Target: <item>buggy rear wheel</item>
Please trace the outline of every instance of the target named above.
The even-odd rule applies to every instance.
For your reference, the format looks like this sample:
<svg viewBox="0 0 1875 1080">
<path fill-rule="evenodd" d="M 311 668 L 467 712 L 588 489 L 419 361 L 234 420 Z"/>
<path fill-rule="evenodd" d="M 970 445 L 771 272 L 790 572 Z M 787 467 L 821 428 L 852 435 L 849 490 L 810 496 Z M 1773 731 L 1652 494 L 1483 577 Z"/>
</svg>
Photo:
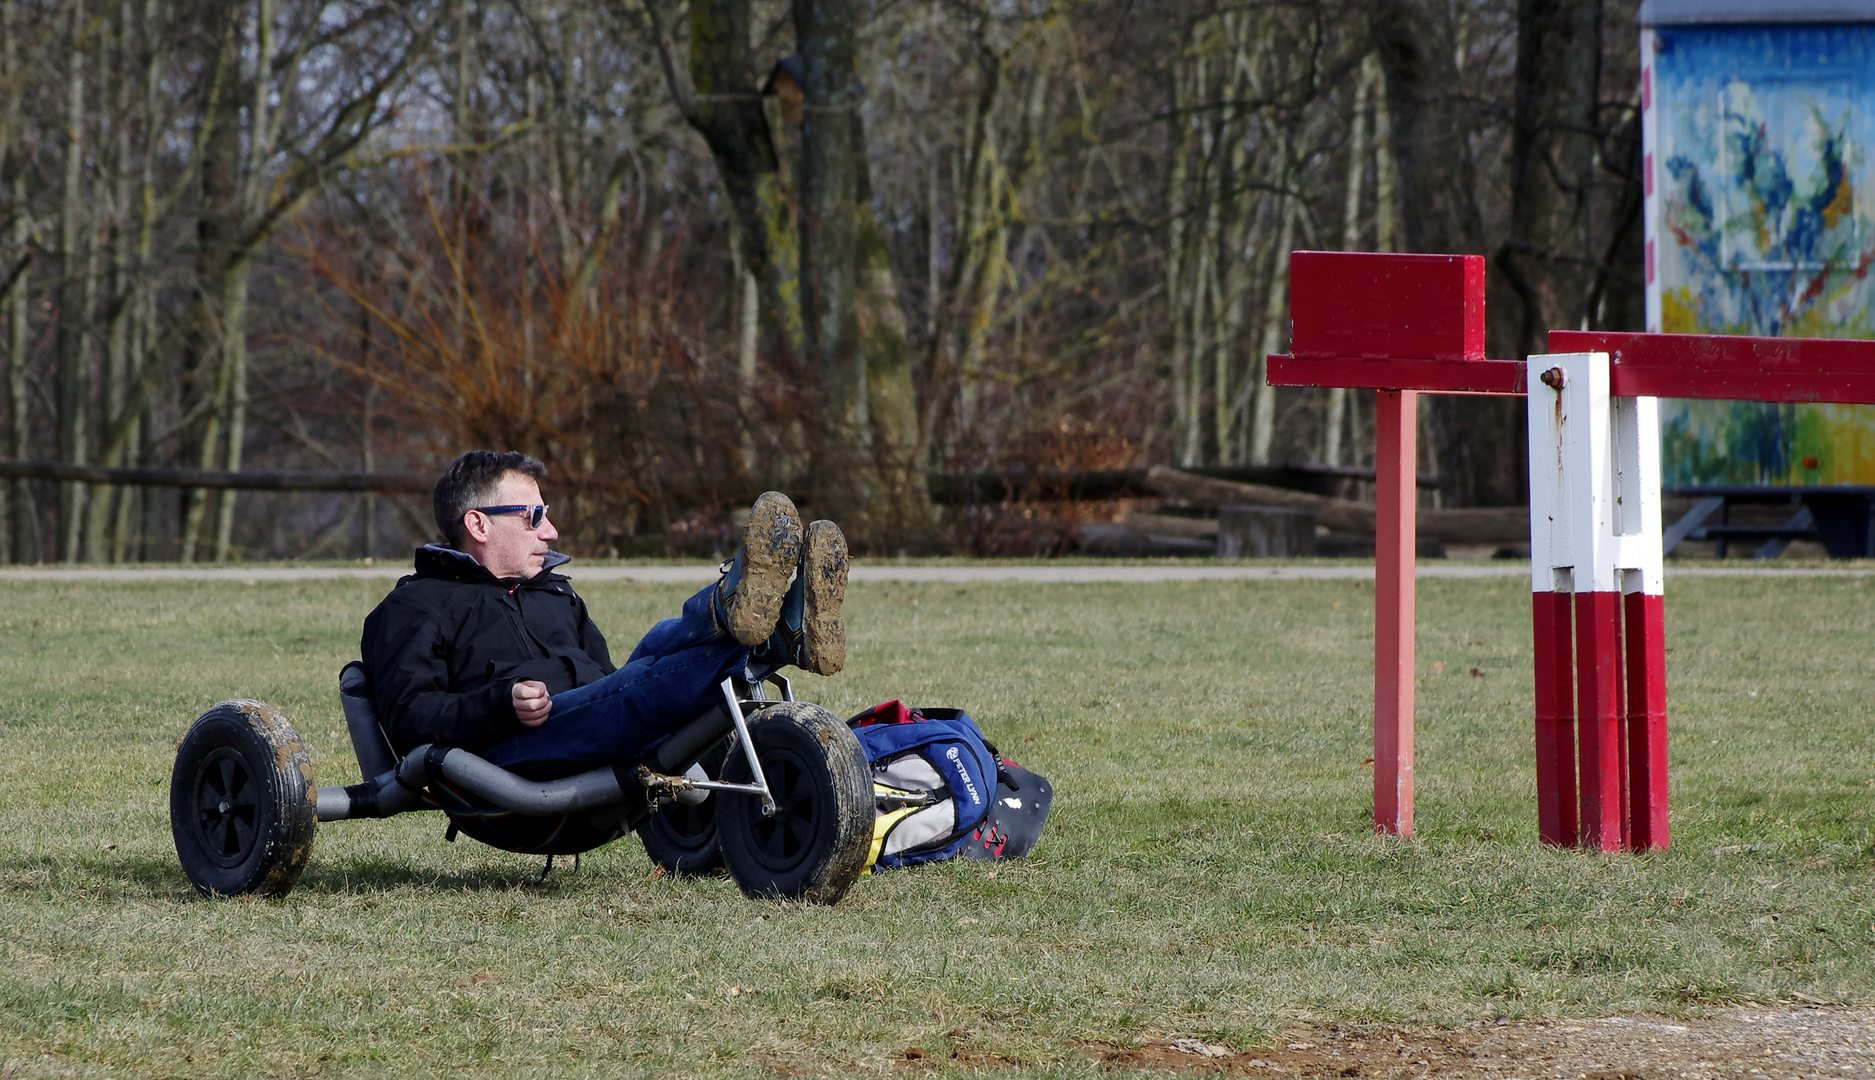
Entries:
<svg viewBox="0 0 1875 1080">
<path fill-rule="evenodd" d="M 723 860 L 719 845 L 717 814 L 724 797 L 721 793 L 711 793 L 709 797 L 694 805 L 674 800 L 666 800 L 639 829 L 639 836 L 651 860 L 668 872 L 681 875 L 704 875 L 723 868 Z M 729 739 L 720 739 L 697 761 L 709 779 L 721 780 Z"/>
<path fill-rule="evenodd" d="M 184 873 L 203 895 L 235 896 L 252 893 L 272 897 L 284 896 L 296 884 L 308 861 L 316 829 L 316 788 L 310 755 L 292 725 L 274 707 L 258 701 L 238 700 L 218 703 L 196 721 L 178 744 L 170 795 L 172 834 Z"/>
<path fill-rule="evenodd" d="M 749 896 L 769 896 L 831 904 L 838 900 L 863 872 L 871 838 L 874 806 L 870 769 L 857 739 L 843 721 L 818 705 L 788 701 L 766 707 L 749 719 L 750 735 L 777 807 L 773 816 L 764 816 L 758 795 L 719 793 L 716 819 L 724 863 L 739 886 Z M 724 780 L 740 783 L 753 782 L 742 748 L 732 749 L 724 768 Z"/>
</svg>

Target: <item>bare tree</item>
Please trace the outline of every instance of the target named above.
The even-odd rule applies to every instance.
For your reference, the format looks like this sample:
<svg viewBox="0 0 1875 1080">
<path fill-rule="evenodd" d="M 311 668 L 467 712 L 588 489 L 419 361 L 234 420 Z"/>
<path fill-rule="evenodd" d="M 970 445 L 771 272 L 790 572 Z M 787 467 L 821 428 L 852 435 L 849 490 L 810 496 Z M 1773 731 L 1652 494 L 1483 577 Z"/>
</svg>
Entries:
<svg viewBox="0 0 1875 1080">
<path fill-rule="evenodd" d="M 712 551 L 722 543 L 725 508 L 762 486 L 790 485 L 877 548 L 977 543 L 971 511 L 938 513 L 924 494 L 930 469 L 1106 469 L 1154 461 L 1252 467 L 1307 456 L 1359 463 L 1370 450 L 1362 396 L 1268 388 L 1262 357 L 1285 346 L 1289 251 L 1301 247 L 1492 253 L 1492 353 L 1514 353 L 1551 325 L 1632 323 L 1639 210 L 1632 1 L 1491 0 L 1056 2 L 1014 7 L 924 0 L 865 8 L 849 0 L 208 0 L 77 0 L 57 5 L 1 0 L 0 195 L 9 455 L 99 463 L 427 468 L 464 438 L 505 441 L 548 458 L 570 487 L 568 542 L 609 550 Z M 396 500 L 145 491 L 19 481 L 6 488 L 7 552 L 16 559 L 204 558 L 378 551 L 384 530 L 423 535 L 421 509 Z M 1521 418 L 1513 403 L 1434 397 L 1426 407 L 1428 460 L 1448 501 L 1504 503 L 1521 497 Z"/>
</svg>

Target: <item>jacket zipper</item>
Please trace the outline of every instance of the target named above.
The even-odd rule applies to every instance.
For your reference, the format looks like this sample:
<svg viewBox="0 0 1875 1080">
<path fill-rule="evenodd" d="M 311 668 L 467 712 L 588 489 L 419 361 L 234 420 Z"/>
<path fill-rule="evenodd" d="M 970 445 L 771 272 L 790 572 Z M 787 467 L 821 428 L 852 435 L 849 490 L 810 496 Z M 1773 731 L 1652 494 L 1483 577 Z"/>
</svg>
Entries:
<svg viewBox="0 0 1875 1080">
<path fill-rule="evenodd" d="M 502 605 L 513 621 L 520 635 L 524 647 L 539 653 L 539 658 L 551 658 L 551 653 L 527 632 L 516 594 L 521 585 L 518 584 L 508 591 L 507 596 L 514 601 L 514 606 Z"/>
</svg>

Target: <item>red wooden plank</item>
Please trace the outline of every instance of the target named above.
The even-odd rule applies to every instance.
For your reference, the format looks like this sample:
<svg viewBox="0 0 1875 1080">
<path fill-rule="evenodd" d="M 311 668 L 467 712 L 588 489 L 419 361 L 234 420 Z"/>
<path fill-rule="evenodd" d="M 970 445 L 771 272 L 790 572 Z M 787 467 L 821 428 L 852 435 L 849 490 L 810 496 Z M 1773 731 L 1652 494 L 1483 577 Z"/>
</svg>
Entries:
<svg viewBox="0 0 1875 1080">
<path fill-rule="evenodd" d="M 1484 359 L 1484 257 L 1297 251 L 1291 257 L 1292 352 L 1300 359 L 1335 358 L 1473 360 Z"/>
<path fill-rule="evenodd" d="M 1636 849 L 1647 848 L 1664 849 L 1669 847 L 1667 729 L 1664 642 L 1664 597 L 1634 592 L 1625 597 L 1626 616 L 1625 639 L 1627 685 L 1626 718 L 1628 739 L 1629 801 L 1629 847 Z"/>
<path fill-rule="evenodd" d="M 1413 391 L 1382 392 L 1377 397 L 1375 680 L 1375 777 L 1374 812 L 1377 832 L 1411 837 L 1414 825 L 1414 718 L 1417 396 Z"/>
<path fill-rule="evenodd" d="M 1621 619 L 1621 594 L 1613 592 L 1575 593 L 1578 774 L 1580 789 L 1580 842 L 1585 846 L 1613 852 L 1624 848 L 1623 789 L 1619 663 Z"/>
<path fill-rule="evenodd" d="M 1547 344 L 1551 353 L 1608 352 L 1611 358 L 1611 393 L 1615 396 L 1644 396 L 1759 401 L 1875 403 L 1875 341 L 1707 335 L 1550 331 Z"/>
<path fill-rule="evenodd" d="M 1415 359 L 1364 359 L 1352 357 L 1307 357 L 1276 354 L 1268 357 L 1267 380 L 1270 385 L 1321 386 L 1456 393 L 1523 394 L 1526 365 L 1517 362 L 1485 359 L 1459 361 Z"/>
<path fill-rule="evenodd" d="M 1577 804 L 1575 746 L 1574 676 L 1571 608 L 1573 597 L 1570 593 L 1540 592 L 1532 594 L 1535 653 L 1536 713 L 1535 723 L 1539 833 L 1541 842 L 1557 846 L 1574 846 L 1577 842 Z"/>
</svg>

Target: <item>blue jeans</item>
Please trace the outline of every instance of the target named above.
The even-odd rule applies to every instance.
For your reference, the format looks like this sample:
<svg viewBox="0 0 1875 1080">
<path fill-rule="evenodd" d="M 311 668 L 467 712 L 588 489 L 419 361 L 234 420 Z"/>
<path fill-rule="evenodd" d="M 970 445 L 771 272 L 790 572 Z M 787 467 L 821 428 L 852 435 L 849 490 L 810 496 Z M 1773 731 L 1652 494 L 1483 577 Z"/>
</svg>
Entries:
<svg viewBox="0 0 1875 1080">
<path fill-rule="evenodd" d="M 608 765 L 628 765 L 644 760 L 660 742 L 722 700 L 717 686 L 728 676 L 747 677 L 751 650 L 718 629 L 712 610 L 716 586 L 714 582 L 684 602 L 681 616 L 662 620 L 643 637 L 624 666 L 597 681 L 554 696 L 548 720 L 490 748 L 483 756 L 493 763 L 534 779 L 567 776 Z"/>
</svg>

